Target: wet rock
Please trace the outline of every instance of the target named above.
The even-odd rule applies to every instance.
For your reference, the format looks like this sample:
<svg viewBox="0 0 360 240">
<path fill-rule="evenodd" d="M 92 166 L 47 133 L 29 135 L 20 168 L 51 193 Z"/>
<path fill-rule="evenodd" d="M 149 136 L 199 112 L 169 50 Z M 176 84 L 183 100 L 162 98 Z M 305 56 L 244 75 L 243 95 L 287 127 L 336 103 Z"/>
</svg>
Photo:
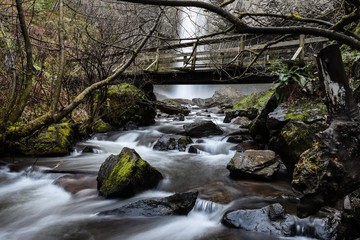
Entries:
<svg viewBox="0 0 360 240">
<path fill-rule="evenodd" d="M 119 128 L 126 126 L 130 122 L 138 126 L 146 126 L 151 125 L 155 123 L 156 110 L 153 102 L 148 99 L 143 92 L 134 86 L 130 84 L 119 84 L 111 87 L 108 91 L 108 99 L 107 104 L 102 104 L 101 110 L 102 120 L 112 126 Z"/>
<path fill-rule="evenodd" d="M 164 113 L 171 115 L 182 115 L 187 116 L 190 112 L 191 111 L 187 108 L 183 106 L 171 104 L 172 103 L 162 101 L 158 101 L 156 105 L 157 109 Z"/>
<path fill-rule="evenodd" d="M 141 158 L 135 150 L 130 148 L 124 147 L 119 155 L 110 155 L 101 166 L 97 178 L 97 186 L 100 195 L 106 198 L 123 198 L 130 197 L 139 192 L 155 187 L 162 178 L 162 174 Z"/>
<path fill-rule="evenodd" d="M 244 117 L 237 117 L 233 119 L 232 118 L 231 123 L 234 124 L 238 125 L 242 128 L 248 128 L 251 122 L 249 119 L 250 118 Z"/>
<path fill-rule="evenodd" d="M 246 117 L 250 120 L 252 120 L 256 118 L 258 114 L 258 109 L 254 108 L 248 108 L 246 109 L 238 110 L 226 111 L 225 113 L 225 117 L 223 122 L 226 123 L 230 123 L 232 119 L 239 117 Z"/>
<path fill-rule="evenodd" d="M 180 114 L 182 113 L 178 114 L 177 115 L 174 119 L 176 121 L 185 121 L 185 117 L 184 114 Z"/>
<path fill-rule="evenodd" d="M 315 140 L 317 133 L 325 129 L 326 127 L 323 123 L 318 122 L 311 124 L 307 124 L 303 122 L 299 121 L 290 121 L 282 128 L 280 134 L 270 140 L 269 147 L 273 150 L 279 154 L 284 164 L 290 172 L 293 172 L 295 165 L 298 161 L 301 154 L 312 146 Z"/>
<path fill-rule="evenodd" d="M 228 227 L 244 229 L 243 230 L 266 233 L 280 237 L 305 236 L 307 237 L 326 240 L 333 240 L 337 239 L 338 235 L 337 229 L 341 221 L 341 218 L 338 211 L 335 211 L 321 218 L 313 218 L 301 219 L 287 213 L 281 204 L 277 203 L 258 209 L 254 209 L 238 210 L 226 213 L 222 219 L 222 223 Z"/>
<path fill-rule="evenodd" d="M 250 140 L 251 138 L 251 136 L 247 135 L 231 135 L 233 136 L 229 136 L 227 140 L 227 142 L 234 143 L 240 143 L 244 141 Z"/>
<path fill-rule="evenodd" d="M 295 189 L 303 193 L 298 209 L 299 216 L 306 216 L 316 213 L 323 205 L 334 206 L 337 201 L 360 187 L 360 179 L 359 175 L 360 169 L 359 161 L 360 157 L 360 122 L 354 121 L 334 120 L 328 129 L 319 134 L 317 139 L 312 148 L 304 152 L 301 156 L 299 161 L 294 170 L 292 185 Z"/>
<path fill-rule="evenodd" d="M 284 102 L 278 105 L 276 109 L 272 112 L 268 114 L 268 118 L 266 124 L 267 127 L 272 135 L 279 132 L 286 123 L 290 121 L 301 121 L 305 123 L 310 124 L 316 122 L 321 122 L 325 120 L 325 115 L 327 114 L 326 107 L 320 100 L 316 99 L 310 99 L 303 97 L 294 102 Z"/>
<path fill-rule="evenodd" d="M 253 140 L 245 140 L 241 142 L 238 145 L 232 149 L 238 152 L 243 152 L 247 150 L 260 150 L 264 149 L 259 143 Z"/>
<path fill-rule="evenodd" d="M 188 144 L 194 143 L 190 137 L 186 136 L 180 136 L 172 135 L 174 136 L 163 135 L 157 140 L 153 148 L 154 150 L 163 151 L 174 150 L 185 151 Z"/>
<path fill-rule="evenodd" d="M 199 120 L 192 123 L 188 124 L 187 124 L 183 126 L 187 135 L 191 137 L 205 137 L 213 135 L 222 135 L 223 133 L 222 129 L 217 125 L 214 122 L 206 120 Z"/>
<path fill-rule="evenodd" d="M 230 176 L 237 179 L 249 178 L 250 179 L 265 179 L 269 180 L 273 178 L 274 174 L 278 172 L 280 167 L 279 157 L 273 151 L 269 150 L 247 150 L 244 152 L 236 152 L 234 156 L 230 161 L 227 166 L 227 168 L 230 172 Z"/>
<path fill-rule="evenodd" d="M 123 206 L 119 208 L 107 211 L 100 212 L 99 215 L 114 215 L 118 217 L 124 216 L 129 217 L 145 216 L 146 217 L 164 216 L 175 215 L 187 215 L 191 211 L 195 204 L 197 198 L 198 192 L 187 192 L 185 193 L 177 193 L 168 197 L 160 199 L 150 199 L 140 200 L 136 202 Z"/>
<path fill-rule="evenodd" d="M 220 108 L 218 107 L 213 107 L 209 108 L 205 111 L 216 114 L 221 114 L 225 112 Z"/>
<path fill-rule="evenodd" d="M 53 183 L 56 185 L 60 186 L 65 190 L 73 194 L 85 189 L 96 189 L 97 186 L 96 181 L 96 175 L 75 174 L 71 175 L 70 174 L 59 177 Z"/>
</svg>

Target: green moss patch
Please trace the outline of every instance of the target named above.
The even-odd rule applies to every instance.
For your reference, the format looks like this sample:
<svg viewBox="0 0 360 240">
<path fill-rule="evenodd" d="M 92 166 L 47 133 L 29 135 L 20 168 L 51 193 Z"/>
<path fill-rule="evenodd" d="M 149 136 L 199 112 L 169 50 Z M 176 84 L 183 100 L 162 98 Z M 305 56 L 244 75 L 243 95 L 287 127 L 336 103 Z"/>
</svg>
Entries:
<svg viewBox="0 0 360 240">
<path fill-rule="evenodd" d="M 268 101 L 273 94 L 274 94 L 275 90 L 276 89 L 272 88 L 267 91 L 256 93 L 246 96 L 242 97 L 235 105 L 234 103 L 233 109 L 236 110 L 244 109 L 249 108 L 253 108 L 262 109 Z"/>
</svg>

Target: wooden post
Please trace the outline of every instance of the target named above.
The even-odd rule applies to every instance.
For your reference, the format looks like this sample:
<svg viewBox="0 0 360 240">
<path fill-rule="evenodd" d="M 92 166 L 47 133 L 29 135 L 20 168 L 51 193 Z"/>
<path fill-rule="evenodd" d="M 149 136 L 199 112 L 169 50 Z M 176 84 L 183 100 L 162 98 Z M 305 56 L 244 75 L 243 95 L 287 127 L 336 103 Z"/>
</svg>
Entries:
<svg viewBox="0 0 360 240">
<path fill-rule="evenodd" d="M 224 52 L 220 52 L 221 64 L 221 66 L 223 66 L 225 61 L 224 56 Z"/>
<path fill-rule="evenodd" d="M 196 61 L 197 61 L 196 57 L 197 53 L 197 41 L 195 44 L 194 42 L 192 54 L 191 69 L 194 70 L 195 70 L 196 66 Z"/>
<path fill-rule="evenodd" d="M 158 72 L 159 66 L 160 52 L 159 48 L 157 48 L 156 53 L 155 63 L 154 67 L 154 71 L 157 72 Z"/>
<path fill-rule="evenodd" d="M 187 55 L 183 56 L 183 67 L 186 67 L 187 63 L 187 56 L 185 56 Z"/>
<path fill-rule="evenodd" d="M 302 33 L 299 37 L 299 47 L 302 49 L 299 56 L 299 60 L 300 64 L 304 64 L 305 58 L 305 35 L 303 34 Z"/>
<path fill-rule="evenodd" d="M 238 59 L 239 61 L 239 65 L 242 66 L 244 61 L 244 53 L 243 53 L 245 49 L 244 35 L 241 35 L 240 37 L 239 52 L 240 55 Z"/>
</svg>

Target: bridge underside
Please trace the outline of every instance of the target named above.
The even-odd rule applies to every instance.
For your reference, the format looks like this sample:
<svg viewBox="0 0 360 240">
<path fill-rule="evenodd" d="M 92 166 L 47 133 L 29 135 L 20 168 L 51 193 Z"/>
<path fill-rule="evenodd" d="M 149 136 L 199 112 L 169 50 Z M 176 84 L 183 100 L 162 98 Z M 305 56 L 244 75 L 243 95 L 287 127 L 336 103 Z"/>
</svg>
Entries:
<svg viewBox="0 0 360 240">
<path fill-rule="evenodd" d="M 237 76 L 235 72 L 227 71 L 227 73 L 219 71 L 213 70 L 198 70 L 194 71 L 190 70 L 185 71 L 159 72 L 144 72 L 136 75 L 132 74 L 124 74 L 123 77 L 130 79 L 135 79 L 139 80 L 150 81 L 156 85 L 164 85 L 193 84 L 238 84 L 261 83 L 272 83 L 276 78 L 272 75 L 249 73 L 239 78 L 240 74 Z"/>
</svg>

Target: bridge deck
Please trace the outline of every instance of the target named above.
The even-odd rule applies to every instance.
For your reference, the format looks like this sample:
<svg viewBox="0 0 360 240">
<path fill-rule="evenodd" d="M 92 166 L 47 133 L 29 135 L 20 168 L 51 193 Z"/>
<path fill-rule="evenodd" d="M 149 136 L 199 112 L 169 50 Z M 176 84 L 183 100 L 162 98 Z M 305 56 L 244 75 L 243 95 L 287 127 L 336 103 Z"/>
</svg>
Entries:
<svg viewBox="0 0 360 240">
<path fill-rule="evenodd" d="M 298 40 L 292 40 L 280 42 L 269 47 L 265 51 L 252 67 L 250 73 L 243 74 L 246 66 L 252 62 L 257 52 L 266 47 L 266 41 L 254 44 L 250 41 L 246 41 L 242 35 L 236 38 L 232 37 L 225 41 L 205 41 L 201 43 L 195 41 L 186 43 L 173 45 L 173 48 L 167 46 L 150 49 L 140 54 L 136 62 L 123 76 L 129 78 L 142 78 L 153 81 L 156 84 L 218 84 L 225 83 L 229 84 L 234 83 L 262 83 L 271 82 L 275 79 L 272 76 L 263 74 L 270 63 L 274 60 L 279 59 L 288 60 L 297 58 L 301 61 L 306 61 L 311 60 L 316 51 L 322 48 L 327 39 L 319 37 L 309 38 L 306 39 L 303 37 Z M 261 75 L 255 74 L 262 71 Z"/>
</svg>

